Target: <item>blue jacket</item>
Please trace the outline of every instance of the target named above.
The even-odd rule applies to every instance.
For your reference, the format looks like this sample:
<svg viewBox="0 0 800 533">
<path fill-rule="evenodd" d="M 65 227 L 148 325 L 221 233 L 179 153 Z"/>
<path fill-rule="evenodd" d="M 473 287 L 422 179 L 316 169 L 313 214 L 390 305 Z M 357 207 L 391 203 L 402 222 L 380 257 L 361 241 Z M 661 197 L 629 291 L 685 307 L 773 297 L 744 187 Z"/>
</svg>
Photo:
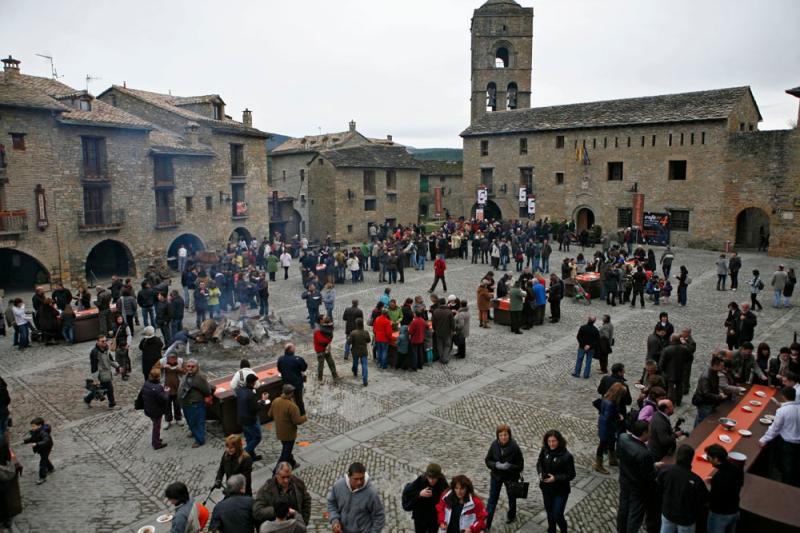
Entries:
<svg viewBox="0 0 800 533">
<path fill-rule="evenodd" d="M 281 375 L 283 382 L 293 385 L 297 389 L 303 389 L 303 379 L 302 372 L 306 371 L 308 367 L 306 360 L 292 353 L 285 353 L 278 359 L 277 368 Z"/>
<path fill-rule="evenodd" d="M 609 400 L 603 399 L 601 402 L 598 420 L 598 436 L 601 441 L 607 441 L 614 437 L 618 426 L 618 416 L 619 412 L 616 405 Z"/>
<path fill-rule="evenodd" d="M 543 284 L 537 283 L 533 285 L 533 290 L 535 298 L 535 305 L 542 306 L 546 305 L 547 299 L 546 290 Z"/>
</svg>

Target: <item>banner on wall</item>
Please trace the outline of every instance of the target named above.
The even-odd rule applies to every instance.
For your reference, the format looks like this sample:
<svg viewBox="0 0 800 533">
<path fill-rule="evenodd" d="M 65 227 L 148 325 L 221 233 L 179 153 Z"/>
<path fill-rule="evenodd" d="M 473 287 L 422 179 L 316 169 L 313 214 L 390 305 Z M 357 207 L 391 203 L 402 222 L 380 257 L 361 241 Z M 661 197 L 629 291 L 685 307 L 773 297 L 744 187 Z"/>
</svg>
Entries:
<svg viewBox="0 0 800 533">
<path fill-rule="evenodd" d="M 536 211 L 536 202 L 534 197 L 530 197 L 532 198 L 528 198 L 528 214 L 530 215 L 534 215 Z"/>
<path fill-rule="evenodd" d="M 644 204 L 644 193 L 633 193 L 632 214 L 632 218 L 631 223 L 633 227 L 643 228 Z"/>
<path fill-rule="evenodd" d="M 434 190 L 435 212 L 435 215 L 437 218 L 441 216 L 443 210 L 442 207 L 442 187 L 435 187 Z"/>
<path fill-rule="evenodd" d="M 654 245 L 665 246 L 670 243 L 669 221 L 670 217 L 669 213 L 643 213 L 642 237 L 645 243 Z"/>
<path fill-rule="evenodd" d="M 478 208 L 477 210 L 476 208 L 476 220 L 482 221 L 483 219 L 484 221 L 484 211 L 482 208 Z"/>
<path fill-rule="evenodd" d="M 523 204 L 527 201 L 527 188 L 525 187 L 520 187 L 519 190 L 519 201 L 522 205 Z"/>
<path fill-rule="evenodd" d="M 488 200 L 488 190 L 484 187 L 482 187 L 478 189 L 477 196 L 477 203 L 480 205 L 486 205 L 486 204 Z"/>
</svg>

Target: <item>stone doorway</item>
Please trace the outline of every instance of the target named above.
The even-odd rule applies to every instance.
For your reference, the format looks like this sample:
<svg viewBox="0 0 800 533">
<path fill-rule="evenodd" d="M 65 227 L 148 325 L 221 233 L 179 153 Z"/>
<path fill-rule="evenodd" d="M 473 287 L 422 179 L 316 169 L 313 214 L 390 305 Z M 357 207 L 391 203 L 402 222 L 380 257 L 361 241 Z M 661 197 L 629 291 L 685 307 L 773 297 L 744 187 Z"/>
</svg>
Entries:
<svg viewBox="0 0 800 533">
<path fill-rule="evenodd" d="M 182 243 L 186 248 L 190 257 L 194 254 L 205 250 L 205 246 L 200 238 L 192 234 L 187 233 L 179 236 L 172 241 L 167 251 L 167 265 L 173 270 L 177 270 L 178 266 L 178 249 Z"/>
<path fill-rule="evenodd" d="M 87 257 L 85 265 L 86 278 L 90 281 L 109 277 L 113 275 L 122 276 L 133 276 L 136 274 L 135 263 L 133 255 L 128 247 L 119 241 L 109 239 L 100 242 L 93 247 Z"/>
<path fill-rule="evenodd" d="M 590 208 L 586 207 L 582 207 L 577 210 L 575 216 L 576 232 L 578 234 L 584 230 L 590 230 L 595 223 L 595 216 L 593 212 Z"/>
<path fill-rule="evenodd" d="M 760 248 L 761 241 L 762 237 L 768 238 L 770 231 L 770 222 L 769 217 L 765 211 L 756 207 L 748 207 L 740 212 L 736 218 L 736 244 L 737 248 Z"/>
<path fill-rule="evenodd" d="M 46 268 L 33 256 L 12 248 L 0 248 L 0 288 L 7 292 L 10 290 L 31 290 L 37 285 L 50 283 L 50 275 Z"/>
<path fill-rule="evenodd" d="M 483 216 L 484 220 L 502 220 L 502 214 L 501 210 L 497 204 L 493 200 L 488 200 L 483 208 L 484 214 Z M 478 204 L 474 203 L 472 208 L 471 213 L 472 218 L 475 218 L 476 212 L 478 208 Z"/>
</svg>

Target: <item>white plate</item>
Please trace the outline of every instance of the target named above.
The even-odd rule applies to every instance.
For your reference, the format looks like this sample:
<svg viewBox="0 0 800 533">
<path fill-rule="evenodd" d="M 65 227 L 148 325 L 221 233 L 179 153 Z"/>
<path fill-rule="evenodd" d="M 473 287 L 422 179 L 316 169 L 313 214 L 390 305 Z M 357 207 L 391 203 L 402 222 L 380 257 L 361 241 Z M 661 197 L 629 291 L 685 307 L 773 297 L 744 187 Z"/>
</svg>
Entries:
<svg viewBox="0 0 800 533">
<path fill-rule="evenodd" d="M 221 393 L 226 391 L 227 390 L 223 387 L 217 387 L 216 390 L 216 392 Z"/>
<path fill-rule="evenodd" d="M 776 416 L 772 415 L 767 414 L 769 415 L 764 415 L 764 418 L 769 419 L 767 420 L 773 421 L 775 417 Z"/>
<path fill-rule="evenodd" d="M 146 526 L 144 526 L 140 528 L 137 532 L 138 533 L 146 533 L 155 532 L 157 527 L 150 525 Z"/>
<path fill-rule="evenodd" d="M 706 453 L 702 453 L 704 454 L 699 455 L 699 458 L 705 461 L 708 461 L 708 458 Z"/>
<path fill-rule="evenodd" d="M 175 515 L 171 513 L 167 513 L 158 517 L 156 520 L 159 523 L 164 523 L 168 522 L 172 520 L 174 516 Z"/>
<path fill-rule="evenodd" d="M 728 458 L 733 461 L 738 462 L 745 462 L 747 458 L 748 457 L 744 454 L 739 452 L 731 452 L 728 454 Z"/>
<path fill-rule="evenodd" d="M 753 408 L 748 405 L 743 405 L 741 409 L 747 412 L 753 412 Z"/>
<path fill-rule="evenodd" d="M 739 432 L 738 433 L 743 436 L 746 437 L 752 436 L 752 432 L 748 430 L 742 429 L 737 431 Z"/>
<path fill-rule="evenodd" d="M 760 397 L 765 398 L 763 397 L 767 397 L 767 394 L 765 392 L 761 391 L 756 391 L 755 394 Z"/>
<path fill-rule="evenodd" d="M 725 443 L 731 443 L 732 441 L 731 437 L 727 435 L 719 435 L 718 439 Z"/>
<path fill-rule="evenodd" d="M 774 421 L 770 419 L 765 417 L 764 418 L 760 418 L 759 421 L 760 422 L 763 424 L 767 425 L 771 425 L 773 422 Z"/>
<path fill-rule="evenodd" d="M 644 390 L 645 388 L 644 384 L 636 383 L 635 382 L 634 387 L 639 390 Z"/>
<path fill-rule="evenodd" d="M 746 392 L 746 388 L 743 387 L 739 387 L 738 389 L 740 393 L 742 393 Z"/>
<path fill-rule="evenodd" d="M 749 403 L 754 406 L 761 406 L 762 404 L 762 402 L 757 400 L 751 400 Z"/>
</svg>

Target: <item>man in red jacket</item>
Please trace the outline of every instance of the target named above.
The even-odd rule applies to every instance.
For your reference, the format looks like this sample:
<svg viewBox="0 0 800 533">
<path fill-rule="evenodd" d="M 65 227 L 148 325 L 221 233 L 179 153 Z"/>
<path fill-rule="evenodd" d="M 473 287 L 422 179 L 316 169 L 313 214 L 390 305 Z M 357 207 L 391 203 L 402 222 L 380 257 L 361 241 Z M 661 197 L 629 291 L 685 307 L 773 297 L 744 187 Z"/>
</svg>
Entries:
<svg viewBox="0 0 800 533">
<path fill-rule="evenodd" d="M 388 316 L 388 311 L 384 308 L 380 315 L 373 321 L 373 329 L 376 346 L 376 351 L 379 368 L 387 369 L 388 347 L 392 337 L 392 324 Z"/>
<path fill-rule="evenodd" d="M 441 279 L 443 289 L 446 293 L 447 289 L 445 277 L 446 263 L 443 256 L 439 256 L 434 262 L 434 270 L 435 278 L 433 283 L 431 287 L 428 292 L 432 294 L 438 283 Z"/>
<path fill-rule="evenodd" d="M 427 323 L 422 317 L 422 311 L 417 311 L 414 318 L 408 328 L 408 332 L 410 345 L 411 359 L 411 367 L 412 371 L 417 371 L 417 368 L 422 368 L 424 361 L 424 340 L 427 327 Z"/>
<path fill-rule="evenodd" d="M 317 356 L 318 364 L 317 371 L 318 377 L 318 381 L 323 381 L 323 376 L 324 364 L 326 361 L 334 379 L 337 380 L 339 379 L 334 361 L 330 351 L 330 345 L 332 341 L 333 331 L 333 327 L 332 320 L 326 316 L 320 320 L 320 326 L 314 332 L 313 338 L 314 350 Z"/>
</svg>

